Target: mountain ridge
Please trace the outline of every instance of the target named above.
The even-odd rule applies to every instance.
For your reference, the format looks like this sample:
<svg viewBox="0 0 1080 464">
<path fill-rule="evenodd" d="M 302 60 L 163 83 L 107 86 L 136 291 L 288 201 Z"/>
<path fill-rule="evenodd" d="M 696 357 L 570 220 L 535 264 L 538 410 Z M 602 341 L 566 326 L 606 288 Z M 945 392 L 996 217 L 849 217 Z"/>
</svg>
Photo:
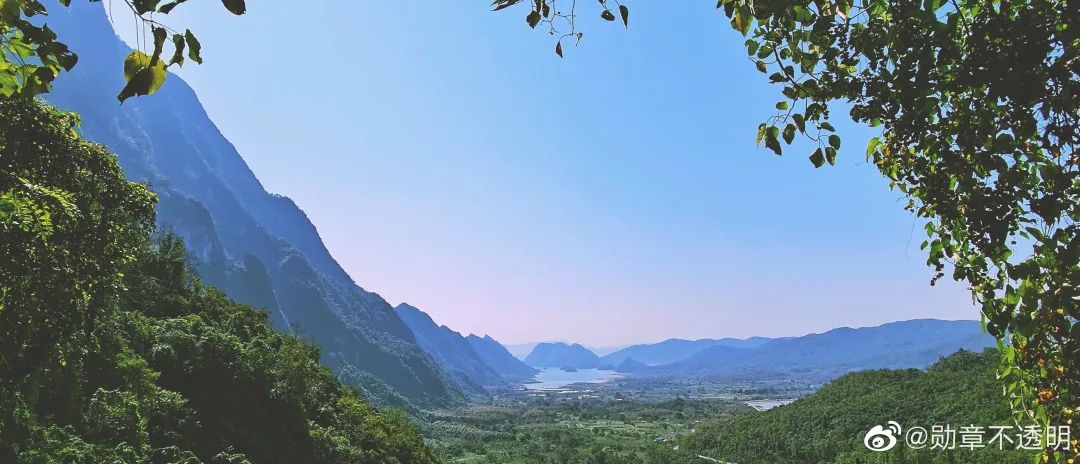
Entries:
<svg viewBox="0 0 1080 464">
<path fill-rule="evenodd" d="M 490 395 L 486 387 L 503 386 L 507 384 L 500 374 L 487 364 L 463 335 L 444 325 L 439 325 L 426 312 L 406 303 L 402 303 L 394 308 L 401 319 L 412 331 L 418 343 L 425 351 L 458 385 L 464 391 L 475 400 L 488 399 Z"/>
<path fill-rule="evenodd" d="M 480 337 L 474 334 L 469 334 L 466 339 L 485 363 L 499 374 L 510 379 L 520 379 L 532 377 L 538 372 L 535 368 L 529 366 L 511 354 L 506 347 L 496 340 L 489 336 Z"/>
<path fill-rule="evenodd" d="M 579 369 L 596 368 L 600 366 L 600 358 L 582 345 L 577 343 L 570 344 L 561 342 L 544 342 L 536 345 L 524 360 L 526 364 L 538 368 L 572 368 Z"/>
<path fill-rule="evenodd" d="M 980 322 L 967 320 L 953 321 L 933 319 L 914 319 L 861 328 L 842 327 L 819 333 L 773 340 L 755 348 L 746 349 L 720 345 L 712 346 L 680 362 L 653 368 L 649 372 L 655 375 L 686 375 L 761 376 L 793 374 L 814 375 L 830 378 L 849 372 L 868 369 L 926 368 L 943 357 L 962 349 L 976 351 L 995 346 L 994 338 L 982 331 Z"/>
<path fill-rule="evenodd" d="M 47 99 L 55 106 L 80 113 L 82 121 L 80 133 L 115 152 L 130 179 L 149 184 L 159 197 L 158 225 L 176 232 L 183 238 L 203 279 L 241 302 L 268 309 L 272 325 L 279 331 L 299 332 L 322 346 L 322 359 L 346 382 L 360 388 L 375 401 L 407 407 L 393 392 L 402 394 L 411 404 L 435 406 L 460 401 L 461 393 L 418 346 L 411 332 L 383 298 L 358 286 L 331 256 L 313 225 L 291 199 L 267 192 L 228 139 L 218 130 L 192 90 L 179 76 L 172 75 L 153 98 L 132 99 L 119 106 L 112 96 L 124 84 L 121 63 L 131 49 L 117 37 L 100 3 L 76 2 L 65 8 L 49 8 L 48 24 L 71 43 L 80 60 L 77 67 L 61 76 Z"/>
</svg>

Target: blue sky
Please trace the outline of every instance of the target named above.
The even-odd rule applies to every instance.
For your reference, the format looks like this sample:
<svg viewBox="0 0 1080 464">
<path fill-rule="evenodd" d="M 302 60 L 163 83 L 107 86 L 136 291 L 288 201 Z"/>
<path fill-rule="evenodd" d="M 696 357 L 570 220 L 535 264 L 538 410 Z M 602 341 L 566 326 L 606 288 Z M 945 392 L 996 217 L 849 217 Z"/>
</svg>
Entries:
<svg viewBox="0 0 1080 464">
<path fill-rule="evenodd" d="M 205 63 L 179 72 L 196 90 L 209 113 L 270 191 L 293 197 L 315 223 L 331 251 L 359 284 L 396 304 L 406 300 L 457 331 L 491 335 L 507 343 L 559 339 L 602 345 L 684 338 L 798 334 L 921 317 L 977 319 L 965 288 L 949 281 L 932 288 L 919 244 L 924 236 L 900 197 L 862 156 L 870 130 L 837 123 L 846 138 L 836 167 L 814 170 L 801 149 L 781 158 L 753 145 L 756 125 L 772 111 L 779 92 L 745 59 L 743 40 L 708 2 L 632 2 L 630 30 L 600 20 L 592 2 L 581 2 L 583 41 L 559 60 L 551 36 L 527 28 L 522 7 L 492 14 L 485 1 L 453 2 L 294 2 L 251 0 L 247 16 L 232 17 L 216 2 L 189 2 L 176 10 L 166 23 L 194 29 L 203 44 Z"/>
</svg>

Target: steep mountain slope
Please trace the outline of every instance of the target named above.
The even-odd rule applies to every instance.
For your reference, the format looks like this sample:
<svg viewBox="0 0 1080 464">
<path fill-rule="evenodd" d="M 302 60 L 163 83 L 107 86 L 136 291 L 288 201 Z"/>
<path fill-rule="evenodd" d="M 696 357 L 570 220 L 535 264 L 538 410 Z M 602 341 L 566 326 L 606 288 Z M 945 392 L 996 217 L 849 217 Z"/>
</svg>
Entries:
<svg viewBox="0 0 1080 464">
<path fill-rule="evenodd" d="M 496 372 L 508 378 L 528 378 L 535 374 L 537 370 L 529 366 L 515 357 L 499 342 L 489 336 L 480 337 L 470 334 L 467 338 L 468 342 L 484 362 Z"/>
<path fill-rule="evenodd" d="M 541 343 L 536 345 L 528 356 L 524 359 L 525 363 L 531 366 L 541 368 L 595 368 L 600 366 L 600 360 L 596 355 L 580 344 L 568 344 L 560 342 L 556 343 Z"/>
<path fill-rule="evenodd" d="M 897 322 L 866 328 L 838 328 L 824 333 L 774 340 L 754 349 L 743 349 L 726 346 L 713 346 L 683 361 L 656 369 L 655 371 L 671 374 L 746 375 L 781 375 L 792 374 L 831 377 L 856 370 L 890 368 L 925 368 L 942 357 L 961 349 L 979 350 L 996 345 L 994 339 L 983 332 L 978 321 L 948 321 L 925 319 Z"/>
<path fill-rule="evenodd" d="M 668 364 L 684 360 L 712 346 L 727 346 L 737 348 L 754 348 L 767 343 L 771 339 L 760 337 L 753 337 L 746 339 L 727 338 L 719 339 L 702 339 L 698 340 L 670 339 L 654 344 L 641 344 L 631 346 L 601 357 L 601 362 L 607 364 L 618 366 L 629 357 L 647 365 L 659 365 Z"/>
<path fill-rule="evenodd" d="M 319 364 L 319 350 L 302 339 L 271 329 L 266 314 L 235 302 L 194 276 L 181 240 L 167 233 L 154 240 L 153 195 L 143 186 L 128 181 L 114 156 L 99 144 L 88 143 L 75 133 L 77 117 L 32 99 L 0 99 L 0 204 L 20 207 L 19 183 L 51 200 L 28 205 L 51 213 L 0 215 L 0 392 L 0 464 L 146 463 L 235 463 L 416 464 L 437 462 L 415 427 L 398 412 L 378 411 Z M 35 233 L 43 223 L 48 232 Z"/>
<path fill-rule="evenodd" d="M 791 404 L 735 419 L 703 424 L 679 446 L 693 456 L 702 455 L 723 461 L 783 463 L 889 463 L 914 462 L 1008 463 L 1031 462 L 1032 454 L 1015 451 L 1015 445 L 1002 452 L 996 445 L 974 450 L 960 448 L 950 451 L 929 449 L 914 450 L 901 443 L 887 453 L 870 452 L 864 445 L 863 438 L 872 427 L 896 420 L 905 431 L 912 427 L 948 426 L 954 429 L 973 425 L 984 427 L 1013 425 L 1010 409 L 995 375 L 1000 356 L 994 349 L 979 353 L 963 351 L 944 358 L 926 370 L 877 370 L 852 373 L 836 379 L 816 392 Z"/>
<path fill-rule="evenodd" d="M 506 381 L 494 370 L 486 364 L 468 341 L 459 333 L 445 326 L 440 326 L 427 314 L 417 308 L 403 302 L 395 308 L 401 319 L 412 331 L 418 343 L 461 388 L 472 397 L 479 398 L 488 396 L 485 386 L 505 385 Z"/>
<path fill-rule="evenodd" d="M 74 71 L 61 77 L 47 100 L 59 107 L 82 114 L 81 132 L 89 139 L 102 143 L 116 153 L 130 178 L 150 184 L 160 198 L 158 221 L 164 227 L 176 231 L 189 247 L 201 276 L 239 301 L 268 309 L 275 329 L 300 332 L 321 346 L 323 361 L 335 369 L 345 381 L 360 387 L 377 400 L 391 401 L 393 390 L 419 406 L 446 404 L 460 398 L 460 394 L 418 346 L 411 332 L 382 298 L 357 286 L 327 251 L 313 225 L 290 199 L 266 192 L 239 154 L 209 119 L 191 88 L 173 75 L 153 98 L 132 99 L 119 106 L 113 96 L 123 84 L 121 62 L 130 49 L 115 36 L 101 3 L 73 2 L 70 8 L 51 8 L 47 24 L 72 45 L 80 60 Z"/>
</svg>

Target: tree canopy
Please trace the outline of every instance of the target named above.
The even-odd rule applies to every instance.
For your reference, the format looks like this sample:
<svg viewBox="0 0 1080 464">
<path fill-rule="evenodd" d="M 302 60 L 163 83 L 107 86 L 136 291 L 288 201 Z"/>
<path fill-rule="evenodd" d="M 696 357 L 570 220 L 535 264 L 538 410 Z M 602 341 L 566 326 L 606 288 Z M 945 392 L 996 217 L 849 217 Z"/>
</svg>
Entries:
<svg viewBox="0 0 1080 464">
<path fill-rule="evenodd" d="M 7 463 L 273 463 L 317 462 L 324 463 L 420 464 L 436 461 L 417 431 L 401 412 L 376 410 L 319 364 L 319 349 L 294 336 L 273 331 L 264 312 L 233 302 L 220 291 L 203 285 L 190 268 L 182 241 L 170 235 L 153 236 L 155 197 L 146 186 L 127 181 L 115 157 L 102 146 L 83 141 L 77 132 L 78 118 L 29 98 L 0 98 L 0 270 L 0 462 Z"/>
<path fill-rule="evenodd" d="M 866 157 L 908 200 L 906 208 L 925 220 L 927 264 L 936 270 L 931 285 L 950 271 L 952 278 L 968 284 L 988 330 L 1002 342 L 1003 361 L 1000 372 L 1016 413 L 1026 419 L 1074 425 L 1074 437 L 1080 432 L 1080 306 L 1080 152 L 1080 8 L 1070 0 L 719 0 L 717 6 L 744 37 L 750 63 L 781 88 L 776 114 L 760 124 L 756 141 L 779 156 L 801 136 L 814 145 L 808 159 L 817 167 L 836 162 L 842 139 L 831 124 L 833 103 L 843 104 L 852 120 L 881 130 L 866 146 Z M 579 39 L 577 3 L 569 0 L 494 0 L 492 9 L 501 10 L 520 3 L 529 5 L 527 25 L 550 24 L 559 40 L 556 51 L 562 57 L 561 41 L 570 33 Z M 617 8 L 628 25 L 628 8 L 614 0 L 599 0 L 600 19 L 613 22 L 612 8 Z M 1048 454 L 1047 460 L 1074 457 Z"/>
<path fill-rule="evenodd" d="M 61 71 L 73 69 L 79 59 L 46 24 L 38 25 L 38 18 L 47 15 L 47 8 L 38 0 L 0 0 L 0 96 L 35 95 L 49 91 L 52 83 Z M 202 64 L 201 44 L 191 30 L 178 31 L 159 21 L 154 15 L 167 15 L 188 0 L 123 0 L 124 5 L 137 20 L 140 37 L 138 49 L 131 52 L 122 63 L 126 82 L 116 98 L 121 102 L 133 96 L 152 94 L 165 82 L 168 67 L 183 65 L 186 58 Z M 222 0 L 223 6 L 231 13 L 242 16 L 246 11 L 245 0 Z M 64 6 L 69 6 L 72 0 L 55 0 Z M 167 45 L 173 50 L 166 55 Z M 102 0 L 85 0 L 96 3 Z"/>
</svg>

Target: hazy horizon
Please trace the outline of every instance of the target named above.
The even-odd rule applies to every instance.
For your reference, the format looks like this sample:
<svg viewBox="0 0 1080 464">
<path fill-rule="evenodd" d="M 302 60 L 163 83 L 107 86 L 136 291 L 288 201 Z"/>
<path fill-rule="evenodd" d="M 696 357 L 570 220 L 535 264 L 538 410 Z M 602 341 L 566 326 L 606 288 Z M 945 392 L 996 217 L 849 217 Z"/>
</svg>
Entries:
<svg viewBox="0 0 1080 464">
<path fill-rule="evenodd" d="M 869 325 L 841 325 L 818 331 L 793 333 L 773 335 L 753 335 L 737 337 L 723 336 L 693 337 L 693 338 L 674 336 L 610 345 L 599 346 L 568 339 L 547 339 L 516 342 L 505 342 L 493 336 L 492 337 L 508 348 L 535 345 L 542 343 L 554 343 L 579 344 L 600 356 L 602 351 L 612 352 L 624 348 L 636 345 L 651 345 L 674 339 L 693 341 L 708 339 L 721 339 L 728 338 L 744 340 L 757 337 L 776 339 L 777 338 L 798 337 L 824 333 L 834 329 L 849 328 L 857 329 L 875 327 L 887 324 L 917 320 L 938 320 L 948 322 L 981 322 L 977 319 L 966 318 L 954 319 L 930 318 L 912 318 L 885 322 Z M 462 332 L 464 336 L 472 335 L 483 337 L 487 334 L 481 334 Z"/>
<path fill-rule="evenodd" d="M 742 39 L 709 4 L 667 9 L 655 4 L 636 5 L 630 30 L 592 23 L 580 47 L 568 47 L 565 60 L 554 56 L 552 38 L 523 26 L 524 9 L 492 13 L 486 4 L 333 3 L 318 0 L 305 9 L 317 27 L 302 40 L 276 42 L 276 47 L 251 46 L 293 25 L 295 11 L 286 5 L 252 4 L 247 15 L 233 18 L 216 4 L 188 4 L 167 18 L 195 30 L 204 46 L 205 65 L 183 67 L 181 74 L 195 89 L 208 112 L 269 191 L 293 198 L 317 227 L 328 248 L 358 284 L 395 304 L 407 301 L 458 332 L 490 335 L 506 344 L 561 338 L 593 346 L 627 345 L 649 340 L 791 335 L 919 318 L 972 319 L 978 315 L 965 288 L 945 279 L 934 288 L 921 251 L 922 228 L 872 165 L 864 163 L 864 142 L 873 132 L 850 124 L 836 124 L 845 137 L 836 167 L 814 170 L 800 149 L 780 158 L 753 144 L 757 124 L 772 111 L 780 89 L 767 85 L 742 52 Z M 332 63 L 325 83 L 311 81 L 311 67 L 288 64 L 295 57 L 313 65 Z M 131 28 L 117 27 L 130 43 Z"/>
</svg>

